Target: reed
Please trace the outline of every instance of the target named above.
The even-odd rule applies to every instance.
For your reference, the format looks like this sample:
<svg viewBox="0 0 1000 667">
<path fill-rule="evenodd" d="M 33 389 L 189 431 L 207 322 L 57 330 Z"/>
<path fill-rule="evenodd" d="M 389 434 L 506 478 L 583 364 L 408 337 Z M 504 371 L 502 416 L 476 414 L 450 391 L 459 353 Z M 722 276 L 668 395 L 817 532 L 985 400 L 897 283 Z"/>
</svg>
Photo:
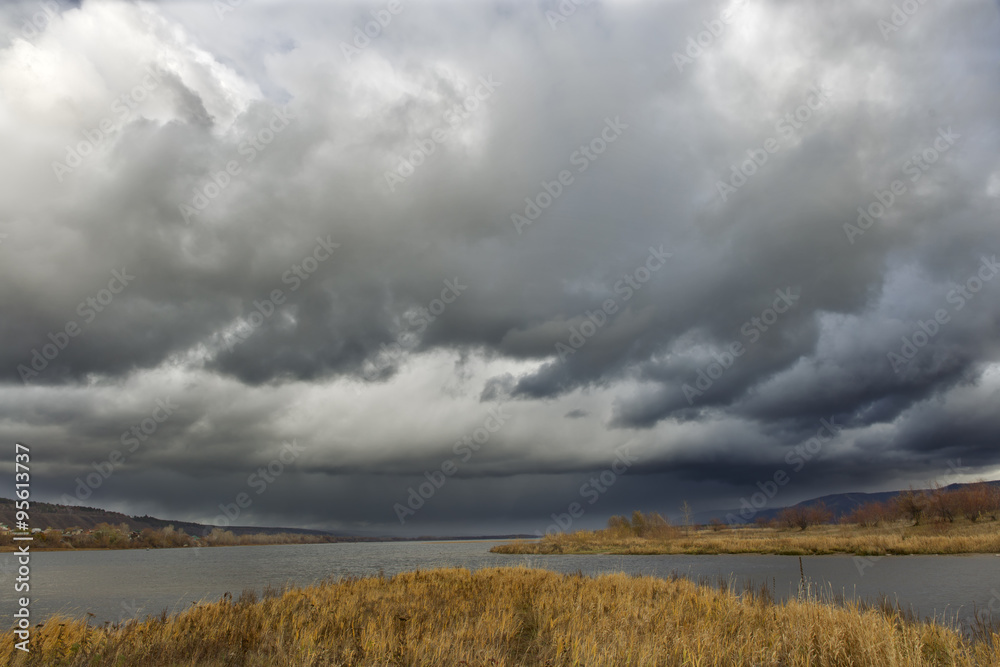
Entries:
<svg viewBox="0 0 1000 667">
<path fill-rule="evenodd" d="M 5 634 L 0 659 L 6 665 L 178 666 L 269 665 L 310 666 L 442 665 L 491 666 L 752 665 L 961 665 L 1000 665 L 1000 634 L 975 643 L 938 624 L 909 622 L 888 611 L 851 604 L 833 606 L 806 599 L 776 604 L 765 596 L 716 589 L 686 580 L 609 574 L 593 578 L 525 568 L 498 568 L 480 570 L 450 569 L 410 572 L 395 576 L 349 579 L 288 591 L 260 599 L 251 594 L 196 606 L 174 617 L 161 617 L 96 628 L 78 620 L 55 618 L 34 629 L 31 654 L 13 650 L 13 635 Z"/>
</svg>

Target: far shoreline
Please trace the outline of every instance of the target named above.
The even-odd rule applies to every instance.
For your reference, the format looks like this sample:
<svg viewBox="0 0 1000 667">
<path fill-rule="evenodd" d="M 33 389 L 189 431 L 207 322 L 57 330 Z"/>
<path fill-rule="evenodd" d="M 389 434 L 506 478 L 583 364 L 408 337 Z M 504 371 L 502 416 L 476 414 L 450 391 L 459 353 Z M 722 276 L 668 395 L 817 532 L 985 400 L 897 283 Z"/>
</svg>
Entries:
<svg viewBox="0 0 1000 667">
<path fill-rule="evenodd" d="M 638 513 L 635 525 L 620 522 L 607 529 L 548 535 L 539 540 L 513 540 L 492 548 L 491 553 L 517 555 L 613 555 L 630 556 L 653 555 L 768 555 L 801 556 L 842 555 L 862 559 L 898 555 L 1000 555 L 1000 523 L 994 520 L 939 522 L 912 524 L 906 521 L 887 521 L 871 526 L 847 523 L 808 525 L 800 528 L 750 525 L 736 527 L 723 525 L 688 527 L 673 526 Z"/>
<path fill-rule="evenodd" d="M 350 538 L 339 538 L 328 540 L 250 543 L 236 544 L 177 545 L 161 546 L 142 546 L 70 547 L 36 546 L 33 541 L 24 542 L 20 545 L 29 544 L 31 553 L 48 552 L 81 552 L 104 551 L 151 551 L 187 549 L 242 547 L 257 546 L 304 546 L 342 544 L 405 543 L 433 543 L 502 542 L 511 540 L 511 536 L 477 536 L 468 538 L 456 537 L 446 537 L 394 538 L 396 537 L 354 539 Z M 18 553 L 18 545 L 2 545 L 0 549 L 0 553 Z M 515 538 L 517 539 L 532 540 L 537 538 Z"/>
</svg>

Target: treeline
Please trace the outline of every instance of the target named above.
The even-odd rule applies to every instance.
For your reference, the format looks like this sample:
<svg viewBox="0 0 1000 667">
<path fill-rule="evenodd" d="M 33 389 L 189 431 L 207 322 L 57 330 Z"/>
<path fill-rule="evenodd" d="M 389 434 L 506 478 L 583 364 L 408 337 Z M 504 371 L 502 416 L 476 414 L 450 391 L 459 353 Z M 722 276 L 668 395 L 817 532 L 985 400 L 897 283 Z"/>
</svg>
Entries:
<svg viewBox="0 0 1000 667">
<path fill-rule="evenodd" d="M 115 525 L 103 523 L 88 531 L 75 534 L 71 531 L 52 530 L 33 533 L 34 548 L 65 549 L 124 549 L 261 545 L 328 543 L 337 541 L 334 536 L 327 536 L 290 533 L 235 535 L 232 531 L 216 528 L 202 536 L 191 535 L 180 529 L 169 526 L 159 529 L 146 528 L 141 531 L 132 531 L 126 523 Z M 0 534 L 0 546 L 9 546 L 13 544 L 12 534 Z"/>
<path fill-rule="evenodd" d="M 902 492 L 886 501 L 875 501 L 861 504 L 842 516 L 839 521 L 844 524 L 855 524 L 868 528 L 900 521 L 910 521 L 914 526 L 926 521 L 952 523 L 961 518 L 974 523 L 980 521 L 996 521 L 1000 516 L 1000 486 L 982 481 L 951 489 L 947 489 L 939 486 L 929 490 L 910 490 Z M 784 508 L 772 519 L 758 517 L 757 526 L 806 530 L 810 526 L 832 523 L 835 516 L 823 503 L 818 503 Z M 709 524 L 714 530 L 721 530 L 726 526 L 721 520 L 713 519 Z"/>
<path fill-rule="evenodd" d="M 637 510 L 632 513 L 631 519 L 624 516 L 613 516 L 609 519 L 605 533 L 606 537 L 614 538 L 637 537 L 658 539 L 671 539 L 682 535 L 682 528 L 670 524 L 668 520 L 655 511 L 647 514 Z M 789 528 L 798 528 L 804 531 L 808 526 L 829 523 L 833 516 L 822 502 L 813 505 L 784 508 L 773 520 L 759 519 L 757 523 L 760 527 Z M 708 525 L 714 532 L 729 528 L 721 519 L 712 519 Z M 688 526 L 684 526 L 683 531 L 688 533 Z"/>
<path fill-rule="evenodd" d="M 845 522 L 858 524 L 867 527 L 873 527 L 893 521 L 906 520 L 918 525 L 927 520 L 951 523 L 960 518 L 973 522 L 988 520 L 995 521 L 1000 517 L 1000 486 L 983 482 L 978 482 L 950 490 L 940 487 L 927 491 L 905 491 L 887 501 L 862 504 L 844 517 Z"/>
<path fill-rule="evenodd" d="M 926 522 L 947 523 L 963 520 L 971 523 L 1000 520 L 1000 485 L 981 481 L 951 489 L 938 486 L 929 490 L 910 490 L 902 492 L 885 501 L 875 501 L 861 504 L 839 518 L 840 524 L 854 524 L 867 528 L 903 521 L 916 525 Z M 646 514 L 637 510 L 630 516 L 611 516 L 603 533 L 610 538 L 642 537 L 653 538 L 675 538 L 681 534 L 682 528 L 672 525 L 661 514 L 654 512 Z M 758 517 L 755 523 L 759 527 L 805 530 L 812 526 L 834 523 L 836 515 L 822 502 L 784 508 L 772 518 Z M 720 519 L 714 517 L 707 526 L 714 531 L 723 531 L 730 527 Z M 689 521 L 686 517 L 685 534 L 689 531 Z"/>
</svg>

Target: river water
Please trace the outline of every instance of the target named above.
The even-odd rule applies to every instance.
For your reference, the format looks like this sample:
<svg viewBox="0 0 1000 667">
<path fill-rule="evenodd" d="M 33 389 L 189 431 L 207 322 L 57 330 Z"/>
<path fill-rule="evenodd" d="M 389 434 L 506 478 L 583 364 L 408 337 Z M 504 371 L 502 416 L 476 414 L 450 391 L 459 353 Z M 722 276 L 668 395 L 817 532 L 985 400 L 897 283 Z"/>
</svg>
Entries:
<svg viewBox="0 0 1000 667">
<path fill-rule="evenodd" d="M 795 597 L 800 581 L 798 557 L 766 555 L 700 555 L 616 556 L 594 555 L 518 556 L 489 553 L 492 541 L 461 541 L 453 542 L 397 542 L 66 552 L 36 552 L 31 555 L 30 592 L 32 624 L 56 614 L 90 618 L 93 623 L 114 622 L 163 612 L 177 613 L 199 600 L 217 601 L 227 591 L 237 598 L 245 588 L 261 592 L 267 586 L 306 585 L 332 577 L 371 575 L 443 567 L 477 568 L 521 565 L 588 574 L 618 572 L 665 577 L 674 573 L 694 579 L 707 578 L 714 584 L 721 578 L 741 585 L 748 581 L 772 588 L 777 598 Z M 918 615 L 963 625 L 971 620 L 975 610 L 994 608 L 994 618 L 1000 618 L 1000 557 L 993 555 L 899 556 L 863 560 L 850 556 L 803 556 L 804 575 L 817 587 L 846 597 L 873 600 L 883 594 Z M 0 554 L 0 613 L 9 620 L 15 609 L 16 554 Z"/>
</svg>

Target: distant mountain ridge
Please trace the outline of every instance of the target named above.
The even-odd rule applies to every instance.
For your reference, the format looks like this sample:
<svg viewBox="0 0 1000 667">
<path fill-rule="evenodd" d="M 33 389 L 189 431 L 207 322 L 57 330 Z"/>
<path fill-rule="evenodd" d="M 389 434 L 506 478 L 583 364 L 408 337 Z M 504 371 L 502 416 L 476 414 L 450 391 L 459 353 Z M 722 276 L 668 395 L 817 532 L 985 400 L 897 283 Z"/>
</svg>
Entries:
<svg viewBox="0 0 1000 667">
<path fill-rule="evenodd" d="M 812 506 L 822 502 L 832 514 L 834 522 L 850 513 L 859 506 L 868 503 L 889 501 L 907 490 L 898 490 L 872 493 L 858 492 L 852 492 L 828 495 L 802 501 L 790 506 L 770 506 L 770 503 L 757 510 L 751 522 L 759 517 L 769 520 L 776 518 L 780 512 L 788 507 L 798 508 Z M 707 523 L 713 519 L 717 519 L 725 521 L 727 516 L 731 514 L 739 516 L 740 508 L 735 509 L 700 512 L 692 515 L 692 520 L 697 523 Z M 950 491 L 965 487 L 971 484 L 954 483 L 940 488 Z M 986 482 L 990 485 L 1000 487 L 1000 480 Z M 929 492 L 933 489 L 915 489 L 915 491 Z"/>
<path fill-rule="evenodd" d="M 141 531 L 146 528 L 159 529 L 169 526 L 179 530 L 183 530 L 190 535 L 201 536 L 203 532 L 212 530 L 215 526 L 183 521 L 170 521 L 148 516 L 133 516 L 91 507 L 73 506 L 36 502 L 31 502 L 29 511 L 31 528 L 50 528 L 64 530 L 75 528 L 87 530 L 95 528 L 98 524 L 105 523 L 114 525 L 127 524 L 132 531 Z M 286 533 L 316 535 L 334 535 L 328 531 L 306 529 L 246 526 L 219 526 L 237 535 Z M 15 500 L 0 497 L 0 522 L 10 527 L 15 525 L 16 517 Z"/>
<path fill-rule="evenodd" d="M 160 529 L 171 526 L 192 536 L 201 537 L 217 527 L 230 531 L 236 536 L 260 534 L 270 535 L 281 534 L 328 536 L 336 537 L 338 541 L 350 542 L 373 541 L 411 541 L 429 539 L 464 540 L 487 539 L 510 539 L 535 537 L 525 534 L 402 537 L 365 535 L 347 531 L 337 532 L 300 528 L 244 526 L 216 526 L 184 521 L 165 520 L 149 516 L 133 516 L 92 507 L 72 506 L 31 501 L 29 511 L 31 528 L 64 530 L 75 528 L 90 530 L 103 523 L 114 525 L 127 524 L 130 530 L 140 532 L 145 528 Z M 16 517 L 15 500 L 0 497 L 0 522 L 11 528 L 15 527 Z"/>
</svg>

